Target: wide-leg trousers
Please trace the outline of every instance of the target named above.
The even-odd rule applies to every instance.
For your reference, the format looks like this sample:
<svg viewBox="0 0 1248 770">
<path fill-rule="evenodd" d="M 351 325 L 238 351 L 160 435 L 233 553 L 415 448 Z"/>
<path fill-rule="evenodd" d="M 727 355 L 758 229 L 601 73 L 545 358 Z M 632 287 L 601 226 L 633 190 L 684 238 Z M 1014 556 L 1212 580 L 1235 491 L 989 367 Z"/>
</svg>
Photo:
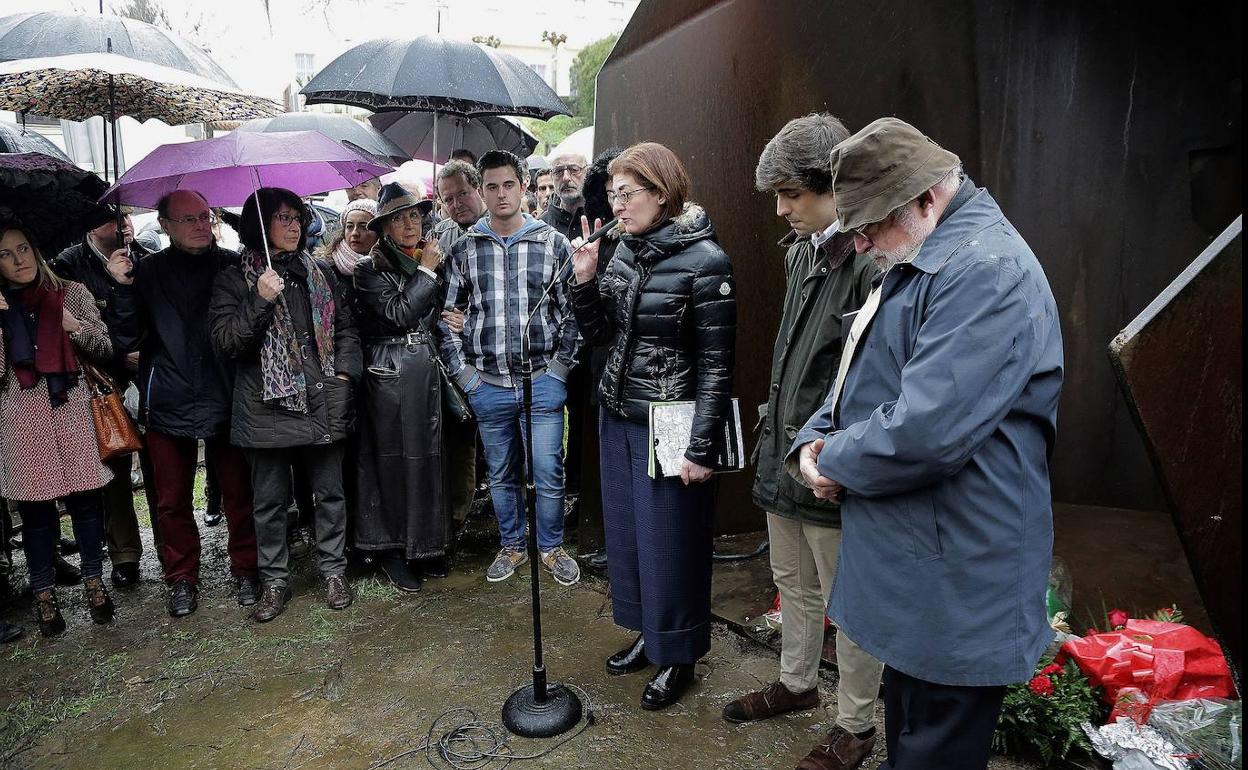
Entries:
<svg viewBox="0 0 1248 770">
<path fill-rule="evenodd" d="M 658 666 L 693 664 L 710 650 L 710 603 L 713 545 L 714 481 L 685 486 L 680 478 L 651 479 L 648 474 L 648 426 L 632 423 L 603 411 L 600 415 L 601 474 L 605 532 L 614 621 L 621 626 L 644 634 L 646 658 Z"/>
</svg>

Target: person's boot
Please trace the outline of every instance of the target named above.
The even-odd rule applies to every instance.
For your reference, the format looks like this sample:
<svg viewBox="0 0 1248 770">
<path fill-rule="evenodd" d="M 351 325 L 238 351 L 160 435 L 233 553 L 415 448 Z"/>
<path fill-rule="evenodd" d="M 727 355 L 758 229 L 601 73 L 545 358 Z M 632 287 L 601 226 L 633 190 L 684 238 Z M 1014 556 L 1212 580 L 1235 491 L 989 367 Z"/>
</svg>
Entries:
<svg viewBox="0 0 1248 770">
<path fill-rule="evenodd" d="M 204 525 L 207 527 L 215 527 L 220 525 L 223 520 L 223 514 L 219 502 L 215 507 L 210 501 L 204 516 Z"/>
<path fill-rule="evenodd" d="M 782 683 L 777 681 L 758 691 L 749 693 L 730 702 L 723 710 L 723 717 L 726 721 L 734 723 L 744 723 L 766 719 L 789 712 L 815 708 L 819 703 L 819 695 L 817 687 L 802 693 L 793 693 Z"/>
<path fill-rule="evenodd" d="M 261 623 L 269 622 L 279 616 L 284 610 L 287 603 L 292 597 L 292 593 L 287 584 L 275 581 L 264 584 L 260 598 L 256 604 L 252 616 L 255 621 Z"/>
<path fill-rule="evenodd" d="M 446 555 L 420 560 L 419 565 L 420 574 L 425 578 L 433 578 L 437 579 L 446 578 L 449 573 L 449 558 Z"/>
<path fill-rule="evenodd" d="M 695 681 L 694 664 L 662 666 L 647 684 L 641 697 L 640 707 L 647 710 L 661 710 L 677 702 Z"/>
<path fill-rule="evenodd" d="M 174 618 L 188 616 L 197 610 L 197 585 L 186 580 L 178 580 L 172 584 L 167 604 L 168 613 Z"/>
<path fill-rule="evenodd" d="M 115 615 L 115 607 L 104 585 L 102 578 L 98 576 L 84 578 L 84 587 L 89 611 L 94 623 L 99 624 L 106 624 L 112 621 Z"/>
<path fill-rule="evenodd" d="M 607 660 L 606 665 L 607 673 L 614 676 L 622 675 L 642 670 L 650 665 L 644 651 L 644 636 L 639 634 L 629 646 L 610 656 Z"/>
<path fill-rule="evenodd" d="M 63 555 L 72 555 L 79 552 L 79 547 L 77 543 L 74 539 L 62 536 L 58 540 L 58 546 L 59 552 Z"/>
<path fill-rule="evenodd" d="M 288 550 L 290 559 L 301 559 L 309 555 L 312 551 L 313 547 L 313 543 L 304 527 L 297 525 L 288 529 Z"/>
<path fill-rule="evenodd" d="M 59 604 L 54 589 L 47 589 L 34 594 L 34 613 L 42 635 L 46 637 L 52 637 L 61 634 L 65 629 L 65 622 L 59 608 Z"/>
<path fill-rule="evenodd" d="M 82 581 L 82 574 L 79 568 L 66 560 L 58 553 L 54 553 L 53 559 L 55 575 L 55 583 L 62 586 L 75 585 Z"/>
<path fill-rule="evenodd" d="M 420 590 L 423 582 L 420 575 L 412 570 L 409 562 L 396 552 L 385 552 L 376 560 L 382 572 L 396 588 L 406 592 L 416 592 Z"/>
<path fill-rule="evenodd" d="M 253 577 L 239 576 L 236 579 L 236 598 L 239 606 L 246 607 L 255 605 L 259 599 L 261 591 L 258 579 Z"/>
<path fill-rule="evenodd" d="M 808 755 L 799 762 L 796 770 L 853 770 L 861 765 L 870 755 L 875 745 L 875 731 L 874 727 L 864 733 L 855 735 L 836 725 L 822 743 L 814 747 Z"/>
<path fill-rule="evenodd" d="M 329 608 L 335 610 L 344 610 L 353 603 L 354 597 L 353 590 L 343 574 L 336 574 L 326 577 L 326 603 Z"/>
<path fill-rule="evenodd" d="M 139 564 L 136 562 L 125 562 L 121 563 L 115 563 L 111 572 L 111 581 L 115 588 L 127 588 L 135 586 L 140 581 Z"/>
</svg>

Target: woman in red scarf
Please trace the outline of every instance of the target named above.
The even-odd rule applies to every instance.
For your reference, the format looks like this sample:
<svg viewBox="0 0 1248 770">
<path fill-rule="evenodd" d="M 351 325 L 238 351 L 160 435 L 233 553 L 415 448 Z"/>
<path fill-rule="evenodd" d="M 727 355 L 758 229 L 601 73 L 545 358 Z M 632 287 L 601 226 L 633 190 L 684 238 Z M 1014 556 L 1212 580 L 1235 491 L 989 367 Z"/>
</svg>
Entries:
<svg viewBox="0 0 1248 770">
<path fill-rule="evenodd" d="M 92 295 L 82 284 L 60 280 L 51 272 L 28 231 L 19 224 L 0 222 L 0 356 L 4 362 L 0 381 L 0 494 L 16 502 L 23 521 L 23 547 L 28 565 L 36 618 L 45 637 L 61 633 L 65 627 L 54 589 L 53 549 L 60 531 L 56 501 L 63 501 L 79 544 L 87 603 L 95 623 L 111 622 L 115 608 L 102 581 L 103 515 L 101 489 L 111 478 L 111 472 L 100 462 L 87 389 L 81 378 L 79 358 L 102 360 L 111 356 L 112 346 Z"/>
</svg>

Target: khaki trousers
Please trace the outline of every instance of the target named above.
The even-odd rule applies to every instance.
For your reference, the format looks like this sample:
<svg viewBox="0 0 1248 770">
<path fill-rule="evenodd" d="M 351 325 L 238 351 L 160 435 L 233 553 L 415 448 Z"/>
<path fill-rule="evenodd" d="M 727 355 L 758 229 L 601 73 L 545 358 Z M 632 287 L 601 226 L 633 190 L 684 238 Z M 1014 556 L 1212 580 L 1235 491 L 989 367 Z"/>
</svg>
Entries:
<svg viewBox="0 0 1248 770">
<path fill-rule="evenodd" d="M 806 692 L 816 687 L 824 637 L 824 619 L 834 580 L 841 535 L 841 528 L 820 526 L 769 513 L 767 517 L 773 579 L 781 595 L 782 637 L 780 682 L 793 693 Z M 838 712 L 837 725 L 852 733 L 864 732 L 874 726 L 874 713 L 884 666 L 838 630 L 836 644 L 839 677 L 837 689 Z"/>
</svg>

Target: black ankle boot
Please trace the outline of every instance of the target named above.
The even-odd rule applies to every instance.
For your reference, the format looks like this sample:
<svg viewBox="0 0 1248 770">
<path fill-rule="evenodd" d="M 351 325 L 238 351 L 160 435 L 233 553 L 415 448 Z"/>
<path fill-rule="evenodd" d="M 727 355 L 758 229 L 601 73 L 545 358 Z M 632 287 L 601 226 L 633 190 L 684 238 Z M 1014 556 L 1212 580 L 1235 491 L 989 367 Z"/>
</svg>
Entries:
<svg viewBox="0 0 1248 770">
<path fill-rule="evenodd" d="M 622 675 L 642 670 L 650 665 L 644 651 L 644 636 L 639 634 L 635 640 L 627 647 L 614 654 L 607 659 L 606 668 L 609 675 Z"/>
<path fill-rule="evenodd" d="M 689 665 L 662 666 L 647 685 L 641 697 L 641 708 L 648 710 L 661 710 L 677 702 L 695 681 L 694 666 Z"/>
</svg>

